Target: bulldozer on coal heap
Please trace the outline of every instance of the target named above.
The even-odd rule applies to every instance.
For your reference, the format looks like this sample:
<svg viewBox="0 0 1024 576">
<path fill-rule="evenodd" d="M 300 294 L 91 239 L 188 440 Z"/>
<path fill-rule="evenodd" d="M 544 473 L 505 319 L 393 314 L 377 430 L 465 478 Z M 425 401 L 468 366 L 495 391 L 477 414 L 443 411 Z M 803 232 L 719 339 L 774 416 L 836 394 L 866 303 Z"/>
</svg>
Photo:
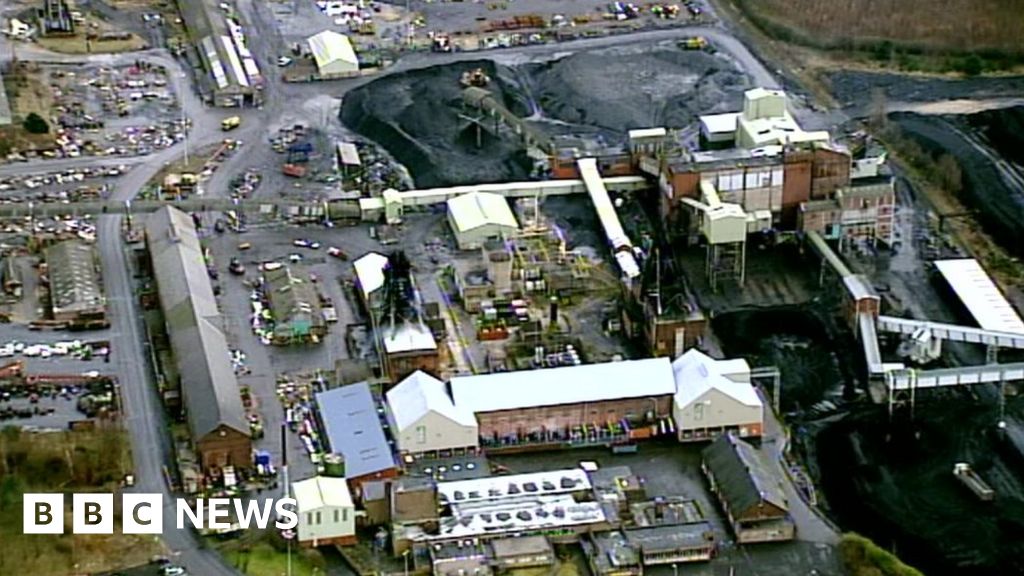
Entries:
<svg viewBox="0 0 1024 576">
<path fill-rule="evenodd" d="M 477 68 L 463 73 L 460 82 L 463 87 L 478 87 L 482 88 L 487 86 L 490 82 L 490 78 L 482 68 Z"/>
</svg>

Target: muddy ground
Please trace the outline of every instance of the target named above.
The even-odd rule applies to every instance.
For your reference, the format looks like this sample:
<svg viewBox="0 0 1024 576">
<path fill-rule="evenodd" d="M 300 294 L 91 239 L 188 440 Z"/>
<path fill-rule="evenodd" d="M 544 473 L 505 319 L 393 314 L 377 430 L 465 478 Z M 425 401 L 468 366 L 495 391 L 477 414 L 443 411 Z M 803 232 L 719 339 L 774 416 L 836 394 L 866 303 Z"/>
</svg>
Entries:
<svg viewBox="0 0 1024 576">
<path fill-rule="evenodd" d="M 982 147 L 987 139 L 994 144 L 996 153 L 1010 158 L 1022 156 L 1020 134 L 1012 132 L 1014 126 L 1019 128 L 1024 117 L 1024 108 L 1014 108 L 966 116 L 930 116 L 902 113 L 890 115 L 904 133 L 912 137 L 935 157 L 948 153 L 956 158 L 963 172 L 963 189 L 961 198 L 968 207 L 979 212 L 981 223 L 1006 250 L 1018 256 L 1024 256 L 1024 190 L 1006 180 L 998 166 Z"/>
<path fill-rule="evenodd" d="M 389 75 L 348 93 L 342 105 L 341 120 L 349 128 L 384 146 L 410 171 L 418 187 L 439 186 L 527 179 L 533 167 L 514 134 L 503 128 L 496 139 L 485 134 L 482 148 L 476 149 L 475 130 L 459 115 L 471 112 L 462 106 L 460 78 L 464 71 L 482 66 L 493 80 L 488 87 L 514 114 L 527 119 L 540 131 L 549 135 L 587 133 L 606 145 L 623 144 L 626 130 L 654 126 L 677 128 L 693 125 L 696 115 L 740 108 L 743 91 L 750 87 L 747 77 L 725 58 L 697 51 L 683 52 L 670 43 L 648 47 L 612 48 L 574 54 L 552 61 L 526 63 L 509 67 L 485 59 Z"/>
</svg>

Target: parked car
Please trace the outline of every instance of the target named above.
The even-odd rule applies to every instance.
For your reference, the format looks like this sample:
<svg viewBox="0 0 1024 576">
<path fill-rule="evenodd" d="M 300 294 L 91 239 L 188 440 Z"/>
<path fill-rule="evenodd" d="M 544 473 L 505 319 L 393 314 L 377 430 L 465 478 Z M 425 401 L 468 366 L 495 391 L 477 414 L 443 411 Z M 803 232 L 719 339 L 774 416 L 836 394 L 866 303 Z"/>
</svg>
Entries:
<svg viewBox="0 0 1024 576">
<path fill-rule="evenodd" d="M 306 239 L 297 239 L 292 242 L 294 246 L 312 249 L 318 249 L 322 246 L 319 242 Z"/>
</svg>

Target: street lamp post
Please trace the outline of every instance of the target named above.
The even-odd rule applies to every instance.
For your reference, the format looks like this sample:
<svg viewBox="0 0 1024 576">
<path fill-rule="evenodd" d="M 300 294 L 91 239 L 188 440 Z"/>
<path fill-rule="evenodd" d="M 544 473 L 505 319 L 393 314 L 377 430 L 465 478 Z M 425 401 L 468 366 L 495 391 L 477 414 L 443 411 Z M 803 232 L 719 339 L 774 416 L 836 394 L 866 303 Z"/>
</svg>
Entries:
<svg viewBox="0 0 1024 576">
<path fill-rule="evenodd" d="M 409 576 L 409 550 L 407 549 L 402 552 L 404 563 L 404 576 Z"/>
</svg>

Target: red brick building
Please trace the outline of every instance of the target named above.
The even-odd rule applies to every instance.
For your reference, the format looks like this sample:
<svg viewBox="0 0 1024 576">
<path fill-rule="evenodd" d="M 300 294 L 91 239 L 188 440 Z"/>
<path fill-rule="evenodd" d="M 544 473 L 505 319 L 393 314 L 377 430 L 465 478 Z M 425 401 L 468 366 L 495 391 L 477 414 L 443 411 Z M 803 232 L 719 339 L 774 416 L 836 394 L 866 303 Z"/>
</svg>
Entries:
<svg viewBox="0 0 1024 576">
<path fill-rule="evenodd" d="M 482 444 L 508 442 L 572 440 L 573 434 L 600 436 L 595 429 L 608 430 L 619 427 L 620 435 L 625 433 L 622 427 L 639 426 L 667 417 L 671 414 L 676 385 L 669 358 L 647 359 L 453 378 L 450 382 L 453 401 L 456 407 L 470 411 L 476 415 Z"/>
</svg>

